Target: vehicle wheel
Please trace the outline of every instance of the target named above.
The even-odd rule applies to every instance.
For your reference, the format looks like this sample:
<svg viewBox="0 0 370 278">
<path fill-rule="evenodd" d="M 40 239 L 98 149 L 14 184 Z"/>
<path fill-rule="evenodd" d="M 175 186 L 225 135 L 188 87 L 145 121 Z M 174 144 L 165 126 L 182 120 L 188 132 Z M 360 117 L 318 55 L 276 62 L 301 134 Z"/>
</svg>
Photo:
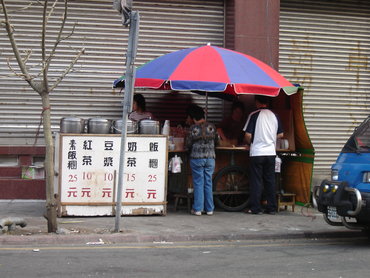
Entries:
<svg viewBox="0 0 370 278">
<path fill-rule="evenodd" d="M 216 205 L 222 208 L 227 211 L 241 211 L 247 206 L 249 197 L 249 186 L 248 179 L 247 170 L 239 166 L 229 166 L 220 170 L 216 175 L 213 180 L 213 184 L 214 200 Z"/>
</svg>

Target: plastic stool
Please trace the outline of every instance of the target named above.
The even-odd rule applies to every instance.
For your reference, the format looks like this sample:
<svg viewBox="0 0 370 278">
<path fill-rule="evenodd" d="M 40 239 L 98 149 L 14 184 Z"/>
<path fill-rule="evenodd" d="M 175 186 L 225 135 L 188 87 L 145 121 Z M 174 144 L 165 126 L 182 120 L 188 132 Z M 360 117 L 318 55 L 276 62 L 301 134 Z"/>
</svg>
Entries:
<svg viewBox="0 0 370 278">
<path fill-rule="evenodd" d="M 285 210 L 287 210 L 287 207 L 290 206 L 292 207 L 292 212 L 294 212 L 295 204 L 295 198 L 296 194 L 292 193 L 278 193 L 277 197 L 277 201 L 278 205 L 277 209 L 278 213 L 280 211 L 280 207 L 283 206 L 285 207 Z"/>
<path fill-rule="evenodd" d="M 184 193 L 182 194 L 174 194 L 175 199 L 174 208 L 175 212 L 177 210 L 180 199 L 186 199 L 187 203 L 187 208 L 190 213 L 191 209 L 191 202 L 193 198 L 193 193 Z"/>
</svg>

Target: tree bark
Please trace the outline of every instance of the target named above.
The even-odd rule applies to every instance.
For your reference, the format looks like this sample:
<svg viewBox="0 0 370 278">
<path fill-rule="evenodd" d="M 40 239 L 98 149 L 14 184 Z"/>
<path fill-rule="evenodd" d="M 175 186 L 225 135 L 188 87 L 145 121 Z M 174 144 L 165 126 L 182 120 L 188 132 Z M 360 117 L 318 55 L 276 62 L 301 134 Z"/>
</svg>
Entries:
<svg viewBox="0 0 370 278">
<path fill-rule="evenodd" d="M 46 148 L 45 161 L 45 170 L 46 192 L 46 214 L 48 225 L 48 231 L 49 233 L 57 231 L 57 203 L 54 194 L 54 144 L 52 136 L 51 128 L 50 105 L 50 97 L 48 93 L 41 94 L 42 99 L 43 113 L 42 112 L 44 135 Z"/>
</svg>

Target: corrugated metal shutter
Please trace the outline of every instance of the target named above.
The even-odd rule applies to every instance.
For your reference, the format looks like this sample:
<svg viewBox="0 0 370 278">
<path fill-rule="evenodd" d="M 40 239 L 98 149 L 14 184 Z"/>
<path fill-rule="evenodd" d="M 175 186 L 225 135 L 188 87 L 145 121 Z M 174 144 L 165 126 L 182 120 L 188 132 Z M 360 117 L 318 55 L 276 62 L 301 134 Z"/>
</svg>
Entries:
<svg viewBox="0 0 370 278">
<path fill-rule="evenodd" d="M 304 114 L 309 134 L 316 151 L 314 174 L 329 174 L 331 165 L 335 160 L 343 145 L 353 130 L 369 113 L 370 97 L 369 99 L 370 83 L 369 61 L 370 45 L 370 2 L 365 0 L 319 1 L 313 1 L 281 0 L 280 33 L 280 72 L 293 83 L 299 83 L 305 88 L 304 99 Z"/>
<path fill-rule="evenodd" d="M 57 78 L 70 63 L 79 49 L 85 46 L 86 52 L 76 65 L 74 69 L 52 93 L 52 129 L 58 131 L 60 118 L 73 115 L 85 118 L 98 117 L 116 119 L 121 117 L 121 103 L 122 95 L 119 91 L 111 89 L 113 80 L 123 74 L 128 37 L 128 28 L 122 27 L 120 15 L 112 8 L 112 0 L 76 0 L 69 2 L 68 19 L 65 35 L 72 30 L 74 24 L 76 24 L 74 34 L 60 45 L 49 74 L 50 78 Z M 209 42 L 214 45 L 223 46 L 224 34 L 224 0 L 163 0 L 157 1 L 137 0 L 133 1 L 134 9 L 139 11 L 141 20 L 138 53 L 136 65 L 141 65 L 159 56 L 179 49 L 204 45 Z M 40 121 L 41 107 L 40 97 L 30 89 L 27 83 L 12 75 L 7 65 L 6 59 L 13 57 L 9 42 L 4 29 L 0 29 L 0 119 L 0 145 L 32 144 Z M 27 9 L 23 9 L 26 5 L 23 0 L 7 0 L 13 24 L 16 28 L 16 38 L 22 51 L 33 49 L 32 58 L 40 58 L 41 53 L 39 49 L 42 7 L 35 3 Z M 183 120 L 185 108 L 189 101 L 204 105 L 205 97 L 190 93 L 173 93 L 153 91 L 139 91 L 146 96 L 149 110 L 160 120 L 169 119 L 179 122 Z M 63 8 L 60 3 L 56 9 L 55 16 L 51 17 L 48 27 L 48 44 L 52 44 L 57 33 Z M 209 98 L 209 116 L 212 121 L 219 121 L 222 114 L 218 111 L 223 108 L 221 100 Z M 17 68 L 15 60 L 10 60 L 12 67 Z M 36 66 L 38 62 L 32 62 L 29 66 Z"/>
</svg>

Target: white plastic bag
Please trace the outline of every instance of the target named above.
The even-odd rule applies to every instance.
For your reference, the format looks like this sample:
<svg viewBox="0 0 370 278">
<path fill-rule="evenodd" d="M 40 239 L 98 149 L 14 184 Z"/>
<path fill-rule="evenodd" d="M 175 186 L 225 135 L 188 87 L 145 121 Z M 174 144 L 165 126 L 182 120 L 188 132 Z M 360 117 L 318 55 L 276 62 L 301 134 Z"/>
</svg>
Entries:
<svg viewBox="0 0 370 278">
<path fill-rule="evenodd" d="M 181 173 L 181 165 L 182 161 L 180 156 L 179 158 L 176 154 L 170 161 L 169 166 L 169 171 L 171 171 L 173 173 Z"/>
<path fill-rule="evenodd" d="M 281 171 L 281 167 L 282 161 L 280 157 L 278 156 L 276 156 L 275 161 L 275 173 L 280 173 Z"/>
</svg>

